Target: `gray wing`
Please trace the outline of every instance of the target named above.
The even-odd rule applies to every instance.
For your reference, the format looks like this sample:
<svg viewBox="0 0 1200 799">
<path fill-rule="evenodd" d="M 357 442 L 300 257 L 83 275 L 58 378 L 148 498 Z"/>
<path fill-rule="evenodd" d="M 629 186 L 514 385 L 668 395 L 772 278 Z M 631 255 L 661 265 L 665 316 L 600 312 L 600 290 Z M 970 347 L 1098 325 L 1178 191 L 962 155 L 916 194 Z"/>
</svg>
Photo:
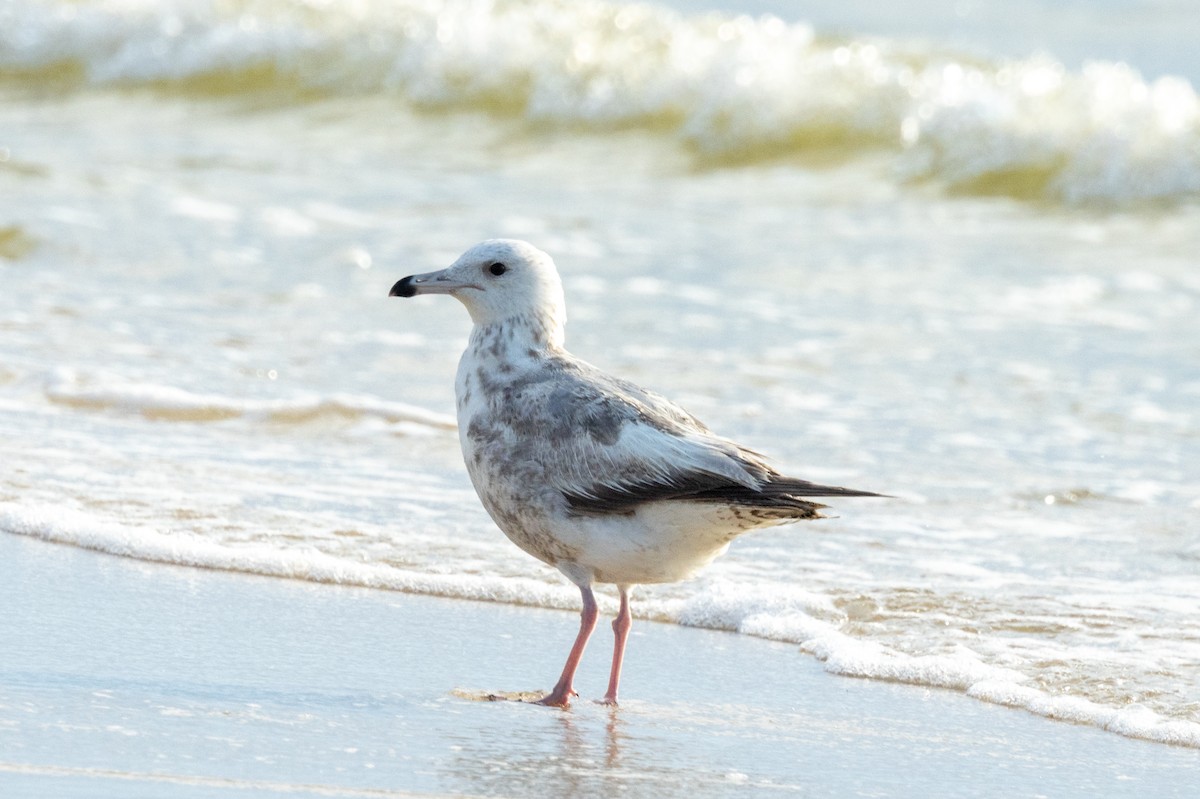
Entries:
<svg viewBox="0 0 1200 799">
<path fill-rule="evenodd" d="M 629 382 L 616 379 L 581 361 L 564 359 L 553 366 L 552 378 L 541 382 L 532 396 L 523 397 L 543 409 L 544 434 L 554 445 L 545 474 L 575 513 L 624 513 L 643 503 L 665 500 L 701 501 L 777 510 L 784 516 L 811 517 L 820 506 L 804 498 L 836 496 L 879 496 L 870 492 L 816 484 L 783 476 L 769 466 L 759 454 L 712 433 L 694 416 L 665 398 Z"/>
</svg>

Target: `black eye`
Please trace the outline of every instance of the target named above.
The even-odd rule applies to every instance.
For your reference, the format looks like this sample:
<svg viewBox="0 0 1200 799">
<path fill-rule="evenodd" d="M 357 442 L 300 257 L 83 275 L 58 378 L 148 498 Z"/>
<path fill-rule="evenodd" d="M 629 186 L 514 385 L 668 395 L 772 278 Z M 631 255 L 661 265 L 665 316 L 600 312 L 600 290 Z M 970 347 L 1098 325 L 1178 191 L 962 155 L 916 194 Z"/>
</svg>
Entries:
<svg viewBox="0 0 1200 799">
<path fill-rule="evenodd" d="M 507 271 L 507 267 L 503 263 L 497 262 L 492 264 L 488 267 L 488 271 L 494 276 L 498 276 L 502 275 Z"/>
</svg>

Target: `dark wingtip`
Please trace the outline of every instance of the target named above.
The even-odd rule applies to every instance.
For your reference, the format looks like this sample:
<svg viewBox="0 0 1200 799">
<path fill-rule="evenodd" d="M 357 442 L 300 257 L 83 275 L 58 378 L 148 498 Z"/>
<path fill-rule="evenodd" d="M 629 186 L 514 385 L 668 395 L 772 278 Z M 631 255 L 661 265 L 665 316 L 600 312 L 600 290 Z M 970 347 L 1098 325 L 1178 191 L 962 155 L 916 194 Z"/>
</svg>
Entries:
<svg viewBox="0 0 1200 799">
<path fill-rule="evenodd" d="M 894 498 L 892 495 L 835 486 L 824 485 L 783 477 L 777 477 L 765 487 L 769 491 L 803 497 L 861 497 Z"/>
<path fill-rule="evenodd" d="M 881 493 L 836 487 L 819 487 L 820 491 L 812 494 L 804 494 L 807 496 L 830 497 L 863 497 L 886 498 L 894 499 L 895 496 Z"/>
<path fill-rule="evenodd" d="M 413 281 L 413 276 L 408 276 L 396 282 L 391 289 L 389 293 L 389 297 L 397 297 L 408 298 L 416 295 L 416 287 Z"/>
<path fill-rule="evenodd" d="M 831 496 L 864 497 L 891 498 L 895 498 L 894 496 L 881 493 L 852 489 L 844 489 L 834 488 L 835 493 L 828 495 Z"/>
</svg>

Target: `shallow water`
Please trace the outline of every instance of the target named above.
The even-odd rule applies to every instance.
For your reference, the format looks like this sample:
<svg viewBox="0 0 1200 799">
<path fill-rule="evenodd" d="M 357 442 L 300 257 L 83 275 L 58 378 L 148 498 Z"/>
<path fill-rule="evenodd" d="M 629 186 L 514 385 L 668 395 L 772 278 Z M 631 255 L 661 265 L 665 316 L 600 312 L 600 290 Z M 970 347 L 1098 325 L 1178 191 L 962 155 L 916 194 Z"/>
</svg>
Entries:
<svg viewBox="0 0 1200 799">
<path fill-rule="evenodd" d="M 1193 793 L 1197 752 L 1061 724 L 946 692 L 884 682 L 834 679 L 789 645 L 673 625 L 640 623 L 631 635 L 640 666 L 627 672 L 628 699 L 617 710 L 594 703 L 608 676 L 604 657 L 586 658 L 577 684 L 583 697 L 566 712 L 514 702 L 471 701 L 498 688 L 546 686 L 560 665 L 558 648 L 575 634 L 566 613 L 150 565 L 4 535 L 0 539 L 0 603 L 24 605 L 28 613 L 0 615 L 0 635 L 13 645 L 0 649 L 0 790 L 7 799 L 53 797 L 248 797 L 712 796 L 901 797 L 1030 796 L 1188 799 Z"/>
<path fill-rule="evenodd" d="M 642 616 L 791 641 L 836 672 L 960 689 L 978 697 L 1161 741 L 1200 747 L 1200 322 L 1200 144 L 1200 107 L 1188 79 L 1120 64 L 1032 57 L 997 38 L 989 55 L 957 56 L 956 43 L 870 37 L 789 22 L 603 4 L 524 3 L 459 5 L 267 3 L 8 3 L 0 10 L 0 237 L 0 528 L 140 559 L 570 609 L 578 594 L 496 532 L 472 494 L 452 431 L 452 374 L 469 326 L 464 311 L 448 299 L 388 300 L 397 277 L 442 266 L 480 237 L 524 237 L 556 256 L 568 294 L 568 344 L 577 355 L 677 399 L 718 431 L 760 449 L 797 476 L 887 492 L 897 500 L 837 502 L 835 519 L 747 536 L 697 581 L 639 591 Z"/>
</svg>

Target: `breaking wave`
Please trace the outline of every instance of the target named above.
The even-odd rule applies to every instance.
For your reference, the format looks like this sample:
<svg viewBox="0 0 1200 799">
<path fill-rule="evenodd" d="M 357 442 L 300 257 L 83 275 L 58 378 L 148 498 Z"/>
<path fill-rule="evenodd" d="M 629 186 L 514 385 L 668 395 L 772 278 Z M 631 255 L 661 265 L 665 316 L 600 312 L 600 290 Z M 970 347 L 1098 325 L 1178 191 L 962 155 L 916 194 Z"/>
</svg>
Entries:
<svg viewBox="0 0 1200 799">
<path fill-rule="evenodd" d="M 1148 81 L 1124 63 L 1091 63 L 1076 72 L 1049 58 L 984 62 L 934 47 L 873 38 L 827 38 L 805 24 L 716 13 L 689 16 L 647 5 L 565 0 L 345 0 L 218 0 L 22 2 L 0 0 L 0 73 L 36 90 L 77 89 L 93 86 L 146 87 L 193 96 L 270 93 L 273 102 L 380 93 L 428 110 L 479 110 L 524 118 L 533 127 L 596 131 L 635 126 L 675 138 L 705 165 L 727 165 L 834 151 L 841 157 L 892 151 L 897 180 L 930 182 L 955 192 L 1004 195 L 1071 204 L 1175 203 L 1200 198 L 1200 101 L 1188 80 L 1171 76 Z"/>
</svg>

